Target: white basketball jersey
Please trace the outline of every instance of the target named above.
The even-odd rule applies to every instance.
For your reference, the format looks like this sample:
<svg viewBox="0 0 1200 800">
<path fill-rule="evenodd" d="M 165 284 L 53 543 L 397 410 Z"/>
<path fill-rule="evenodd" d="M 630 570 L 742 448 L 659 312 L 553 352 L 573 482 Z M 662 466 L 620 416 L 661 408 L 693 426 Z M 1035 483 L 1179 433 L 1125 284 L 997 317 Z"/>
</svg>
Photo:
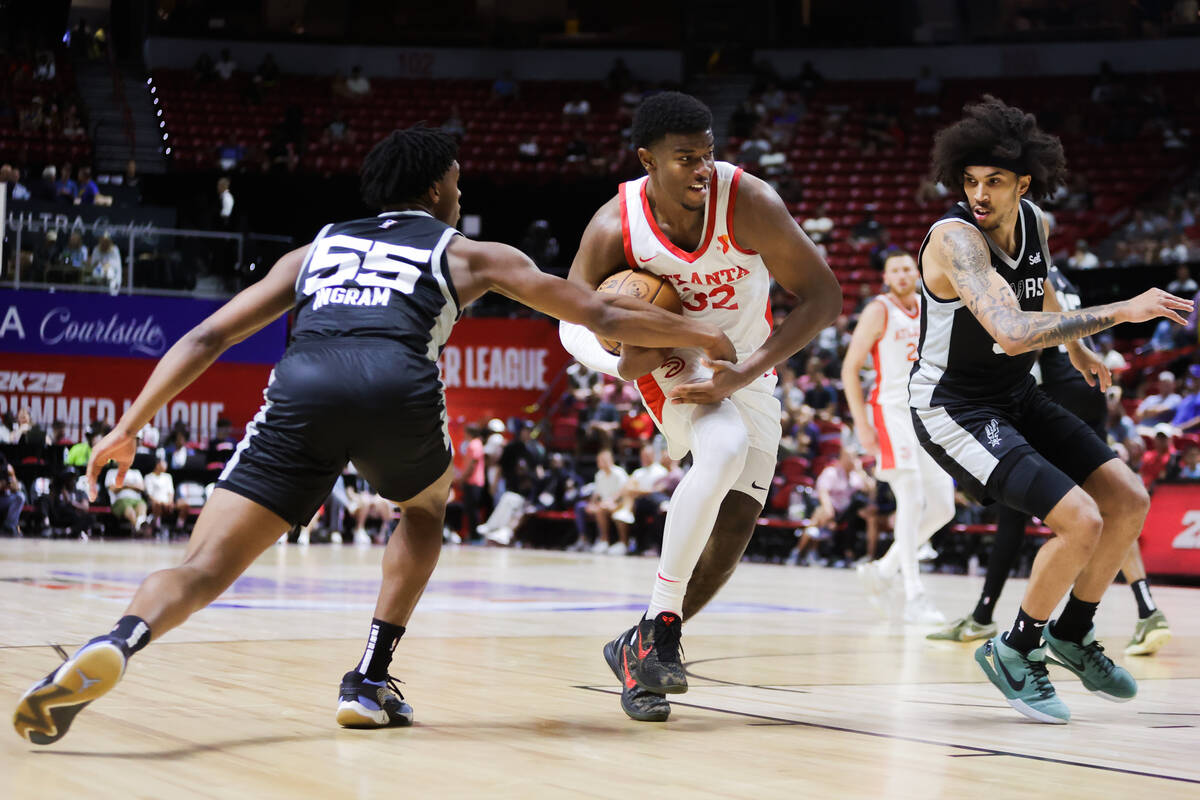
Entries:
<svg viewBox="0 0 1200 800">
<path fill-rule="evenodd" d="M 903 405 L 907 410 L 909 399 L 908 383 L 912 368 L 917 359 L 920 336 L 920 295 L 916 295 L 917 309 L 910 313 L 892 298 L 887 295 L 880 295 L 877 299 L 885 307 L 886 321 L 883 333 L 872 349 L 871 353 L 876 372 L 876 381 L 870 396 L 870 402 L 879 405 Z"/>
<path fill-rule="evenodd" d="M 759 253 L 738 246 L 732 229 L 737 190 L 743 169 L 726 162 L 717 161 L 705 203 L 705 229 L 696 251 L 688 253 L 670 241 L 657 225 L 646 194 L 648 176 L 619 185 L 625 254 L 629 266 L 666 277 L 680 294 L 684 316 L 701 319 L 721 327 L 734 345 L 740 361 L 758 349 L 770 334 L 772 317 L 769 305 L 771 277 Z M 660 420 L 665 391 L 682 382 L 692 380 L 708 372 L 700 365 L 701 352 L 694 349 L 680 349 L 661 366 L 637 382 L 649 410 Z M 773 371 L 762 376 L 748 387 L 771 392 L 777 377 Z"/>
</svg>

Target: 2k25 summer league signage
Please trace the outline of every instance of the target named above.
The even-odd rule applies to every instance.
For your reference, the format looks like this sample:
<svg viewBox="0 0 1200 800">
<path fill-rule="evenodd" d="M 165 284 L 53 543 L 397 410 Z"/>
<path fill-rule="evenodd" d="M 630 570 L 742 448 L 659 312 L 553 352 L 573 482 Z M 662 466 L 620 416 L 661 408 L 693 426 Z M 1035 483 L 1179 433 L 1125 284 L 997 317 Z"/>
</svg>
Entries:
<svg viewBox="0 0 1200 800">
<path fill-rule="evenodd" d="M 0 292 L 0 412 L 29 408 L 36 422 L 48 428 L 55 419 L 67 423 L 68 435 L 75 439 L 95 420 L 115 421 L 134 398 L 158 360 L 174 342 L 221 305 L 220 301 L 82 293 L 4 290 Z M 211 433 L 219 417 L 228 417 L 237 428 L 245 425 L 258 410 L 271 367 L 283 353 L 287 322 L 282 318 L 231 349 L 200 378 L 161 411 L 155 423 L 164 430 L 181 419 L 197 438 Z"/>
<path fill-rule="evenodd" d="M 1200 483 L 1182 484 L 1159 484 L 1155 489 L 1140 542 L 1142 555 L 1147 571 L 1152 574 L 1200 576 Z"/>
</svg>

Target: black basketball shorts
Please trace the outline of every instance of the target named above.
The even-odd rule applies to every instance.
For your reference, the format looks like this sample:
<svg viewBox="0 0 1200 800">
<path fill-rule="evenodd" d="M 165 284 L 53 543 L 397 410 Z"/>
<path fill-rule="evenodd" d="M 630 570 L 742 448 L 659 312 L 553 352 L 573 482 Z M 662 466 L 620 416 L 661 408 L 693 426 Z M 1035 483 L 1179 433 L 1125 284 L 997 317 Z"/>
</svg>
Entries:
<svg viewBox="0 0 1200 800">
<path fill-rule="evenodd" d="M 273 371 L 264 396 L 265 401 L 221 475 L 216 486 L 241 494 L 295 525 L 308 523 L 323 503 L 349 460 L 359 472 L 381 496 L 398 503 L 416 496 L 446 471 L 452 455 L 440 385 L 416 385 L 396 366 L 393 347 L 341 346 L 291 350 Z"/>
<path fill-rule="evenodd" d="M 1090 426 L 1053 401 L 1031 379 L 1002 403 L 956 403 L 912 411 L 915 432 L 923 448 L 955 479 L 960 488 L 982 503 L 999 502 L 1043 519 L 1074 486 L 1083 484 L 1096 469 L 1116 456 Z"/>
</svg>

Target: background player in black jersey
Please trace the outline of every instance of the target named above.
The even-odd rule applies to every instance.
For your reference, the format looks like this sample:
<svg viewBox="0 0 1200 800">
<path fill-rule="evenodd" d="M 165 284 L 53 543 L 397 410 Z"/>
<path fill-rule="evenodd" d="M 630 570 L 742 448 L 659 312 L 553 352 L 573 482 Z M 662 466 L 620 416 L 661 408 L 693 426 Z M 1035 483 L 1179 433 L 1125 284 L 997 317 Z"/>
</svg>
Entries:
<svg viewBox="0 0 1200 800">
<path fill-rule="evenodd" d="M 1002 506 L 997 510 L 997 529 L 988 558 L 986 575 L 979 600 L 971 613 L 926 637 L 935 640 L 968 641 L 991 638 L 998 632 L 993 617 L 996 602 L 1019 555 L 1030 515 L 1018 509 Z M 1107 438 L 1105 427 L 1107 412 L 1105 397 L 1097 382 L 1089 384 L 1070 362 L 1065 346 L 1044 348 L 1038 360 L 1042 388 L 1049 397 L 1088 424 L 1102 440 Z M 1138 624 L 1124 652 L 1128 655 L 1151 655 L 1166 644 L 1171 636 L 1165 616 L 1153 600 L 1139 548 L 1135 541 L 1120 568 L 1133 592 L 1138 611 Z M 1055 265 L 1049 265 L 1047 274 L 1061 308 L 1071 310 L 1081 307 L 1078 291 Z"/>
<path fill-rule="evenodd" d="M 920 358 L 910 378 L 910 404 L 921 445 L 968 491 L 984 501 L 996 500 L 1043 519 L 1056 534 L 1038 553 L 1018 617 L 1009 632 L 980 646 L 975 660 L 1015 709 L 1040 722 L 1065 723 L 1071 715 L 1048 679 L 1046 645 L 1057 662 L 1079 676 L 1087 689 L 1113 700 L 1128 700 L 1137 693 L 1134 678 L 1108 658 L 1095 638 L 1092 621 L 1096 607 L 1141 529 L 1150 501 L 1139 481 L 1085 423 L 1049 400 L 1028 375 L 1037 349 L 1066 344 L 1071 363 L 1090 381 L 1107 388 L 1110 374 L 1098 358 L 1077 340 L 1119 324 L 1163 317 L 1182 324 L 1193 303 L 1155 288 L 1124 302 L 1063 312 L 1052 291 L 1043 291 L 1049 257 L 1040 210 L 1022 196 L 1043 197 L 1060 185 L 1066 172 L 1061 142 L 1040 130 L 1033 116 L 988 96 L 980 104 L 966 107 L 964 119 L 936 135 L 933 170 L 945 185 L 960 185 L 965 200 L 933 225 L 918 260 L 925 281 Z M 1059 618 L 1047 627 L 1047 621 L 1068 589 L 1072 594 Z"/>
<path fill-rule="evenodd" d="M 63 736 L 76 713 L 117 684 L 131 655 L 217 598 L 283 531 L 310 520 L 350 458 L 371 485 L 403 509 L 403 518 L 383 553 L 383 579 L 366 650 L 358 667 L 343 678 L 337 718 L 343 726 L 374 727 L 411 723 L 412 713 L 387 674 L 392 652 L 436 564 L 442 540 L 442 522 L 452 475 L 443 393 L 435 362 L 462 307 L 494 290 L 554 317 L 587 325 L 600 335 L 640 345 L 701 346 L 715 359 L 736 359 L 734 346 L 716 326 L 679 317 L 633 299 L 599 294 L 542 272 L 515 247 L 467 239 L 453 230 L 460 213 L 455 139 L 442 131 L 420 127 L 395 132 L 377 144 L 364 161 L 361 184 L 366 204 L 387 211 L 378 217 L 327 226 L 310 246 L 285 254 L 262 281 L 245 290 L 173 345 L 114 429 L 94 448 L 87 472 L 93 500 L 99 470 L 111 460 L 116 461 L 118 488 L 134 456 L 137 431 L 225 350 L 294 308 L 298 309 L 289 347 L 272 374 L 263 405 L 196 523 L 182 565 L 148 575 L 113 630 L 90 641 L 21 697 L 13 722 L 19 734 L 37 744 L 50 744 Z"/>
</svg>

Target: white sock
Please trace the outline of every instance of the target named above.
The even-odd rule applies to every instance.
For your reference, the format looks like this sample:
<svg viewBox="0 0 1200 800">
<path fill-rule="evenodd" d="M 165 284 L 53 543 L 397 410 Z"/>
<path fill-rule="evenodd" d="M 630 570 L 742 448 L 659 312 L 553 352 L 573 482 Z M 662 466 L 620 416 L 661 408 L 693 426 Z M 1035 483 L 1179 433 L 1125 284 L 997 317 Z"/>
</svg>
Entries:
<svg viewBox="0 0 1200 800">
<path fill-rule="evenodd" d="M 688 581 L 713 529 L 721 504 L 741 473 L 745 463 L 748 441 L 745 425 L 733 402 L 726 400 L 717 405 L 696 407 L 691 424 L 691 447 L 693 466 L 680 482 L 672 496 L 666 518 L 658 571 L 646 617 L 652 619 L 664 610 L 682 615 L 682 603 Z"/>
</svg>

